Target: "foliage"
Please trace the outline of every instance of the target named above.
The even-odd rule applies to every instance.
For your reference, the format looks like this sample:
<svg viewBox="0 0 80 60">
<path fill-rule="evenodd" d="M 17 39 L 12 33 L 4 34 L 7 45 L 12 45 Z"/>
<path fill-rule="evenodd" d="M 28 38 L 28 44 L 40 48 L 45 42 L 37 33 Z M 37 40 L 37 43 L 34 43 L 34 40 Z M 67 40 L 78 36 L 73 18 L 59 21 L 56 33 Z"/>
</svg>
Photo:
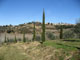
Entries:
<svg viewBox="0 0 80 60">
<path fill-rule="evenodd" d="M 18 38 L 17 41 L 19 41 L 19 42 L 23 40 L 20 38 Z"/>
<path fill-rule="evenodd" d="M 60 31 L 60 39 L 63 39 L 63 26 L 61 24 Z"/>
<path fill-rule="evenodd" d="M 74 25 L 63 25 L 64 30 L 65 29 L 74 28 Z M 60 29 L 62 27 L 59 25 L 55 25 L 56 29 Z"/>
<path fill-rule="evenodd" d="M 6 43 L 7 42 L 6 35 L 5 33 L 5 38 L 4 43 Z"/>
<path fill-rule="evenodd" d="M 25 33 L 23 35 L 23 42 L 26 42 Z"/>
<path fill-rule="evenodd" d="M 16 34 L 15 35 L 15 43 L 17 43 Z"/>
<path fill-rule="evenodd" d="M 66 31 L 63 33 L 63 37 L 64 39 L 75 38 L 75 35 L 73 31 L 69 30 L 70 31 Z"/>
<path fill-rule="evenodd" d="M 80 19 L 75 26 L 74 28 L 74 32 L 78 35 L 78 38 L 80 38 Z"/>
<path fill-rule="evenodd" d="M 43 17 L 42 28 L 42 43 L 45 42 L 45 13 L 43 9 Z"/>
<path fill-rule="evenodd" d="M 25 33 L 23 32 L 28 33 L 33 33 L 30 31 L 31 30 L 25 27 L 21 27 L 20 29 L 17 29 L 17 32 L 21 33 Z"/>
<path fill-rule="evenodd" d="M 14 34 L 14 30 L 9 29 L 8 28 L 7 33 L 12 33 L 13 32 Z"/>
<path fill-rule="evenodd" d="M 34 41 L 36 37 L 35 26 L 35 21 L 34 23 L 33 34 L 33 41 Z"/>
<path fill-rule="evenodd" d="M 55 35 L 51 32 L 47 32 L 47 34 L 46 32 L 47 36 L 50 40 L 54 40 L 55 39 Z"/>
<path fill-rule="evenodd" d="M 15 41 L 16 40 L 7 38 L 7 43 L 14 43 Z"/>
<path fill-rule="evenodd" d="M 7 38 L 7 43 L 8 43 L 11 42 L 9 43 L 14 42 L 14 39 L 11 39 Z"/>
<path fill-rule="evenodd" d="M 41 39 L 41 38 L 38 34 L 36 37 L 36 41 L 40 41 Z"/>
</svg>

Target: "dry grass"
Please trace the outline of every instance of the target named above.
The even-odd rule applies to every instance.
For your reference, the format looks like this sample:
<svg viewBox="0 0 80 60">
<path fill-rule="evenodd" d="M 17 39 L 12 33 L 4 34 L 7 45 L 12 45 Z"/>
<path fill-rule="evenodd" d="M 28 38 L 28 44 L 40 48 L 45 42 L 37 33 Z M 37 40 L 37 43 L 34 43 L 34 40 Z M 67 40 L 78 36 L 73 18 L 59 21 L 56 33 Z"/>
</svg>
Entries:
<svg viewBox="0 0 80 60">
<path fill-rule="evenodd" d="M 7 32 L 6 37 L 6 38 L 10 39 L 14 39 L 15 38 L 15 34 L 13 33 L 8 34 Z M 4 42 L 5 38 L 5 33 L 1 33 L 0 36 L 0 42 Z M 23 34 L 18 34 L 20 33 L 16 34 L 17 41 L 19 39 L 23 40 L 21 39 L 23 39 Z M 25 34 L 25 36 L 28 40 L 32 40 L 32 36 L 34 35 L 31 34 Z"/>
<path fill-rule="evenodd" d="M 46 46 L 42 45 L 38 42 L 34 41 L 36 42 L 31 42 L 27 43 L 29 42 L 25 43 L 19 43 L 13 44 L 15 43 L 8 45 L 4 45 L 1 47 L 0 48 L 0 58 L 3 60 L 72 60 L 73 56 L 75 56 L 76 53 L 77 55 L 77 51 L 69 51 L 67 52 L 63 49 L 62 48 L 58 49 L 55 48 L 51 46 Z"/>
</svg>

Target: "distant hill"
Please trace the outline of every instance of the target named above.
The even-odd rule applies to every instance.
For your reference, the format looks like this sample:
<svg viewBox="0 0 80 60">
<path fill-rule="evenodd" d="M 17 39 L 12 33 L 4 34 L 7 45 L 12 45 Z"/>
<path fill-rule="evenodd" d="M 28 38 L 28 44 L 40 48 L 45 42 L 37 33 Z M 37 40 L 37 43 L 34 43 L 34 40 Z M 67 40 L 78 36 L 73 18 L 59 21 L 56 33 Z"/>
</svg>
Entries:
<svg viewBox="0 0 80 60">
<path fill-rule="evenodd" d="M 0 33 L 6 32 L 9 33 L 16 33 L 14 32 L 20 33 L 24 33 L 22 32 L 28 33 L 32 33 L 33 31 L 33 24 L 34 22 L 28 22 L 30 23 L 26 23 L 13 26 L 14 25 L 8 25 L 0 26 Z M 75 24 L 61 23 L 53 24 L 55 23 L 46 23 L 46 31 L 52 31 L 54 33 L 58 33 L 58 29 L 60 28 L 60 25 L 63 25 L 65 30 L 66 29 L 72 28 L 76 25 Z M 37 33 L 41 33 L 41 27 L 42 23 L 38 22 L 35 22 L 36 25 L 36 31 Z"/>
</svg>

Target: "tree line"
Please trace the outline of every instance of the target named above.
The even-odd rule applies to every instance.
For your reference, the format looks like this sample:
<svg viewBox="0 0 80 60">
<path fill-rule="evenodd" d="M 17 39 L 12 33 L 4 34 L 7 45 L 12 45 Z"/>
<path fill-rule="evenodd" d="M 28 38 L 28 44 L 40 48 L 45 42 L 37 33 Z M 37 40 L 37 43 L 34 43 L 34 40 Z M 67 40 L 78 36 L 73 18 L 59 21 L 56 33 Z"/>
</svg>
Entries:
<svg viewBox="0 0 80 60">
<path fill-rule="evenodd" d="M 63 32 L 65 28 L 69 28 L 73 27 L 72 31 L 78 35 L 80 39 L 80 19 L 79 21 L 74 27 L 73 25 L 67 26 L 64 25 L 56 26 L 60 31 L 59 39 L 60 37 L 60 39 L 64 39 L 63 36 L 64 36 Z M 45 28 L 46 30 L 45 26 L 46 28 L 45 23 L 45 13 L 43 9 L 43 13 L 42 24 L 42 28 L 41 39 L 40 43 L 43 44 L 44 43 L 46 39 L 45 38 Z M 34 21 L 33 23 L 33 27 L 34 25 L 33 30 L 33 36 L 32 41 L 35 41 L 36 37 L 36 26 Z M 24 31 L 23 36 L 23 42 L 26 42 L 25 33 Z M 6 33 L 5 35 L 5 43 L 8 42 L 9 42 L 6 37 Z M 17 43 L 16 35 L 15 33 L 15 37 L 14 42 Z"/>
</svg>

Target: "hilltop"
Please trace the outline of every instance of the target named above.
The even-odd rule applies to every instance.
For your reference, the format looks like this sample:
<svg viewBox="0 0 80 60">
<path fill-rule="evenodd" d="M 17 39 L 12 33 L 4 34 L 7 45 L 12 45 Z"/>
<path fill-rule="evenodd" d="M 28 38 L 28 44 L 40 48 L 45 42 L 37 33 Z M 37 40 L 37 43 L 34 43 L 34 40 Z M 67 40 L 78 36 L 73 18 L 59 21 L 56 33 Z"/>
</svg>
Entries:
<svg viewBox="0 0 80 60">
<path fill-rule="evenodd" d="M 28 22 L 30 23 L 26 23 L 17 25 L 6 25 L 0 26 L 0 32 L 2 33 L 6 31 L 8 33 L 15 33 L 13 32 L 21 33 L 25 32 L 26 33 L 32 33 L 33 31 L 33 24 L 34 22 Z M 63 27 L 68 29 L 69 28 L 73 28 L 71 27 L 75 26 L 75 24 L 61 23 L 56 23 L 58 24 L 52 23 L 46 23 L 46 31 L 50 31 L 54 33 L 58 33 L 59 26 L 61 25 L 65 26 Z M 43 24 L 39 22 L 35 22 L 36 25 L 36 32 L 39 33 L 41 32 L 42 25 Z"/>
</svg>

